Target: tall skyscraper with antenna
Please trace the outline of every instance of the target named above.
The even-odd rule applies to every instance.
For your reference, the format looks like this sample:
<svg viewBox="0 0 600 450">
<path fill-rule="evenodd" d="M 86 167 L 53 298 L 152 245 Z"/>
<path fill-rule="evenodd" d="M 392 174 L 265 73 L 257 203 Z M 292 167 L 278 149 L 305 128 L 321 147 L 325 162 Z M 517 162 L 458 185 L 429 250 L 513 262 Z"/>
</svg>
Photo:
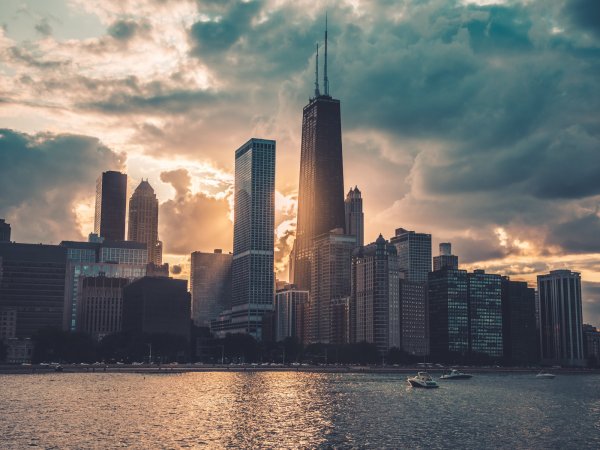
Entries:
<svg viewBox="0 0 600 450">
<path fill-rule="evenodd" d="M 324 93 L 320 93 L 318 75 L 318 47 L 317 45 L 315 95 L 303 109 L 301 153 L 298 206 L 297 232 L 293 255 L 293 281 L 299 289 L 310 290 L 311 254 L 314 238 L 338 228 L 345 229 L 343 166 L 341 130 L 340 101 L 331 97 L 329 91 L 329 82 L 327 72 L 327 17 L 326 19 L 324 53 Z"/>
</svg>

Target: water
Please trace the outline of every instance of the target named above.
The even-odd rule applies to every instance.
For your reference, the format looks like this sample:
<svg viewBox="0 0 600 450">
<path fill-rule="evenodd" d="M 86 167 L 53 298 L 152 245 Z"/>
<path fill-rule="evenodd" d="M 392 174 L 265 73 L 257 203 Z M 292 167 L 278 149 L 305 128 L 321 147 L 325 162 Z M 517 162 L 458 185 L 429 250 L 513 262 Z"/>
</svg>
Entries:
<svg viewBox="0 0 600 450">
<path fill-rule="evenodd" d="M 316 447 L 359 448 L 559 448 L 600 449 L 600 375 L 561 375 L 553 380 L 538 380 L 532 374 L 516 375 L 487 374 L 477 376 L 470 380 L 442 382 L 438 390 L 420 390 L 409 388 L 403 375 L 276 372 L 242 373 L 205 372 L 166 375 L 109 374 L 0 375 L 0 448 L 197 448 L 201 447 L 218 448 L 311 448 Z"/>
</svg>

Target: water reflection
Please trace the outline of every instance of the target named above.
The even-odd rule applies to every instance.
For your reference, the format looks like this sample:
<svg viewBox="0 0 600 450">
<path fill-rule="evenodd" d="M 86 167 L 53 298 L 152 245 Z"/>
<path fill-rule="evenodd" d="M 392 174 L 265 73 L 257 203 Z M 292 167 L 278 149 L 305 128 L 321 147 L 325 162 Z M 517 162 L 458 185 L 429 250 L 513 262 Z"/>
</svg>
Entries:
<svg viewBox="0 0 600 450">
<path fill-rule="evenodd" d="M 326 374 L 291 372 L 230 373 L 217 372 L 164 375 L 106 374 L 0 375 L 0 448 L 50 447 L 63 448 L 309 448 L 320 447 L 415 448 L 600 448 L 600 376 L 562 376 L 550 382 L 541 382 L 528 375 L 482 375 L 466 382 L 448 383 L 433 391 L 408 389 L 404 375 Z"/>
</svg>

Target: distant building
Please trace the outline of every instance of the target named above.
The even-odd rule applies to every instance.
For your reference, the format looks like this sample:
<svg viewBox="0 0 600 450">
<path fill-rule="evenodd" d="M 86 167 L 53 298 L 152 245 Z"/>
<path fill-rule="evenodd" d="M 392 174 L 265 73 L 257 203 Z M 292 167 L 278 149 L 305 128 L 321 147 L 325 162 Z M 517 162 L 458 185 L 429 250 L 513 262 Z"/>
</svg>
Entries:
<svg viewBox="0 0 600 450">
<path fill-rule="evenodd" d="M 232 269 L 232 299 L 230 333 L 247 333 L 261 340 L 262 314 L 273 310 L 274 276 L 274 213 L 275 191 L 275 165 L 276 141 L 252 138 L 235 151 L 234 237 Z"/>
<path fill-rule="evenodd" d="M 63 315 L 65 288 L 66 256 L 66 250 L 59 246 L 35 244 L 0 243 L 0 309 L 16 309 L 16 338 L 32 337 L 38 330 L 45 328 L 61 328 Z"/>
<path fill-rule="evenodd" d="M 600 364 L 600 331 L 595 327 L 587 324 L 583 324 L 583 331 L 585 356 L 588 360 L 588 363 L 595 364 L 596 366 Z"/>
<path fill-rule="evenodd" d="M 432 264 L 431 235 L 423 233 L 417 233 L 413 231 L 409 231 L 403 228 L 395 229 L 395 236 L 391 238 L 390 242 L 396 246 L 398 254 L 400 270 L 406 273 L 405 279 L 418 282 L 427 282 L 428 274 L 431 270 Z"/>
<path fill-rule="evenodd" d="M 581 280 L 579 273 L 568 270 L 553 270 L 549 274 L 537 276 L 540 307 L 540 342 L 542 364 L 554 364 L 570 366 L 581 366 L 585 364 L 583 350 Z"/>
<path fill-rule="evenodd" d="M 298 202 L 297 226 L 293 267 L 294 271 L 293 282 L 302 290 L 310 290 L 312 279 L 311 259 L 314 239 L 334 229 L 345 229 L 344 189 L 340 101 L 331 97 L 329 93 L 327 73 L 325 68 L 324 93 L 320 92 L 317 79 L 314 96 L 303 109 Z"/>
<path fill-rule="evenodd" d="M 305 305 L 308 301 L 309 292 L 298 290 L 294 285 L 289 285 L 275 293 L 275 319 L 276 341 L 281 341 L 288 337 L 292 337 L 303 343 L 304 338 L 303 334 Z"/>
<path fill-rule="evenodd" d="M 125 240 L 126 200 L 127 186 L 127 175 L 114 171 L 108 171 L 102 173 L 97 180 L 96 189 L 96 199 L 95 212 L 94 233 L 106 239 L 122 241 Z"/>
<path fill-rule="evenodd" d="M 131 197 L 129 203 L 128 240 L 146 244 L 148 255 L 148 261 L 157 265 L 162 265 L 162 244 L 158 239 L 158 219 L 159 207 L 158 200 L 154 191 L 150 184 L 146 181 L 142 180 Z"/>
<path fill-rule="evenodd" d="M 426 283 L 410 281 L 401 277 L 399 281 L 399 307 L 400 349 L 411 355 L 420 356 L 429 355 L 429 313 Z"/>
<path fill-rule="evenodd" d="M 157 333 L 167 333 L 181 336 L 189 341 L 190 337 L 191 322 L 190 295 L 187 289 L 187 281 L 162 277 L 145 277 L 129 283 L 123 290 L 123 312 L 122 327 L 123 331 L 152 334 Z"/>
<path fill-rule="evenodd" d="M 31 363 L 33 354 L 34 346 L 34 341 L 30 338 L 11 338 L 6 342 L 7 348 L 7 353 L 6 362 L 15 364 Z"/>
<path fill-rule="evenodd" d="M 503 355 L 502 312 L 501 289 L 501 275 L 489 274 L 482 270 L 476 270 L 468 275 L 468 300 L 469 322 L 469 349 L 472 354 L 486 355 L 490 357 L 501 358 Z"/>
<path fill-rule="evenodd" d="M 503 347 L 505 360 L 511 364 L 520 365 L 525 365 L 539 362 L 538 337 L 536 322 L 535 299 L 535 290 L 528 287 L 527 282 L 513 281 L 506 277 L 502 277 L 502 303 Z"/>
<path fill-rule="evenodd" d="M 359 189 L 355 185 L 355 188 L 350 190 L 347 195 L 344 204 L 345 208 L 346 234 L 355 236 L 357 246 L 360 247 L 364 246 L 364 218 L 362 197 Z"/>
<path fill-rule="evenodd" d="M 103 275 L 107 277 L 126 278 L 131 281 L 147 275 L 148 267 L 148 256 L 146 244 L 127 241 L 113 241 L 101 239 L 96 239 L 92 236 L 93 242 L 64 241 L 59 245 L 67 250 L 66 286 L 65 288 L 63 330 L 77 330 L 77 309 L 80 298 L 80 278 L 85 277 L 91 277 Z"/>
<path fill-rule="evenodd" d="M 400 272 L 396 247 L 388 243 L 381 234 L 375 242 L 354 251 L 352 261 L 352 282 L 351 305 L 352 316 L 351 320 L 352 336 L 354 342 L 366 342 L 375 344 L 381 355 L 393 347 L 400 347 L 399 322 L 400 317 L 399 302 L 399 284 Z"/>
<path fill-rule="evenodd" d="M 330 305 L 330 344 L 341 345 L 349 343 L 350 329 L 350 296 L 332 299 Z"/>
<path fill-rule="evenodd" d="M 430 352 L 433 357 L 444 359 L 453 359 L 458 356 L 466 356 L 469 351 L 469 319 L 468 296 L 468 282 L 467 271 L 447 267 L 441 270 L 430 273 L 428 283 L 429 319 L 430 339 Z"/>
<path fill-rule="evenodd" d="M 0 219 L 0 242 L 10 242 L 11 236 L 11 228 L 10 224 L 6 223 L 4 219 Z"/>
<path fill-rule="evenodd" d="M 130 281 L 126 278 L 114 278 L 101 275 L 96 277 L 82 277 L 79 279 L 80 287 L 80 298 L 78 310 L 77 326 L 77 330 L 90 334 L 94 339 L 99 340 L 108 335 L 122 331 L 122 313 L 123 289 Z"/>
<path fill-rule="evenodd" d="M 216 318 L 223 311 L 231 308 L 231 292 L 232 254 L 225 254 L 218 248 L 214 253 L 194 252 L 191 255 L 190 286 L 192 301 L 192 319 L 197 326 L 209 326 L 211 320 Z"/>
<path fill-rule="evenodd" d="M 452 254 L 451 243 L 439 243 L 439 254 L 440 255 L 433 257 L 433 270 L 436 271 L 441 269 L 447 267 L 454 269 L 458 269 L 458 256 Z"/>
<path fill-rule="evenodd" d="M 8 340 L 16 337 L 17 327 L 17 310 L 14 306 L 13 308 L 0 308 L 0 342 L 7 342 Z"/>
<path fill-rule="evenodd" d="M 350 295 L 351 266 L 352 252 L 356 245 L 355 237 L 344 234 L 343 228 L 338 228 L 315 238 L 311 258 L 311 278 L 309 302 L 309 314 L 307 318 L 307 341 L 313 343 L 331 343 L 331 308 L 332 302 Z"/>
</svg>

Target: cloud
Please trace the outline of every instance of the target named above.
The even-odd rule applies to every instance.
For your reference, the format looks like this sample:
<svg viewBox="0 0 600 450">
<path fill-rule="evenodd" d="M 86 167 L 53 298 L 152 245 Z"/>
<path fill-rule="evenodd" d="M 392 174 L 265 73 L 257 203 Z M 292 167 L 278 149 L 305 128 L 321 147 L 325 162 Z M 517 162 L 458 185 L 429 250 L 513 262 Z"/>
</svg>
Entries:
<svg viewBox="0 0 600 450">
<path fill-rule="evenodd" d="M 51 35 L 53 31 L 51 26 L 47 18 L 42 18 L 35 26 L 35 30 L 41 35 L 46 37 Z"/>
<path fill-rule="evenodd" d="M 600 219 L 596 212 L 571 220 L 557 224 L 550 231 L 547 239 L 549 244 L 558 245 L 566 252 L 571 253 L 591 253 L 596 252 L 600 253 Z"/>
<path fill-rule="evenodd" d="M 194 251 L 211 251 L 215 248 L 221 248 L 227 251 L 231 249 L 233 228 L 229 215 L 229 204 L 227 198 L 217 198 L 209 196 L 202 192 L 191 193 L 191 177 L 186 169 L 161 172 L 161 180 L 170 184 L 176 191 L 175 198 L 160 204 L 159 215 L 159 234 L 164 243 L 165 253 L 176 254 L 189 254 Z"/>
<path fill-rule="evenodd" d="M 595 0 L 569 0 L 565 3 L 564 10 L 565 15 L 571 19 L 575 26 L 580 27 L 593 33 L 600 38 L 600 4 Z"/>
<path fill-rule="evenodd" d="M 135 21 L 127 20 L 118 20 L 107 28 L 108 34 L 114 38 L 120 41 L 127 41 L 134 37 L 140 26 Z"/>
<path fill-rule="evenodd" d="M 75 135 L 44 133 L 32 135 L 0 128 L 0 209 L 0 215 L 13 225 L 13 240 L 24 242 L 50 242 L 57 243 L 62 240 L 83 238 L 74 208 L 79 202 L 94 195 L 96 178 L 102 170 L 122 169 L 123 156 L 116 153 L 101 143 L 97 138 Z"/>
</svg>

